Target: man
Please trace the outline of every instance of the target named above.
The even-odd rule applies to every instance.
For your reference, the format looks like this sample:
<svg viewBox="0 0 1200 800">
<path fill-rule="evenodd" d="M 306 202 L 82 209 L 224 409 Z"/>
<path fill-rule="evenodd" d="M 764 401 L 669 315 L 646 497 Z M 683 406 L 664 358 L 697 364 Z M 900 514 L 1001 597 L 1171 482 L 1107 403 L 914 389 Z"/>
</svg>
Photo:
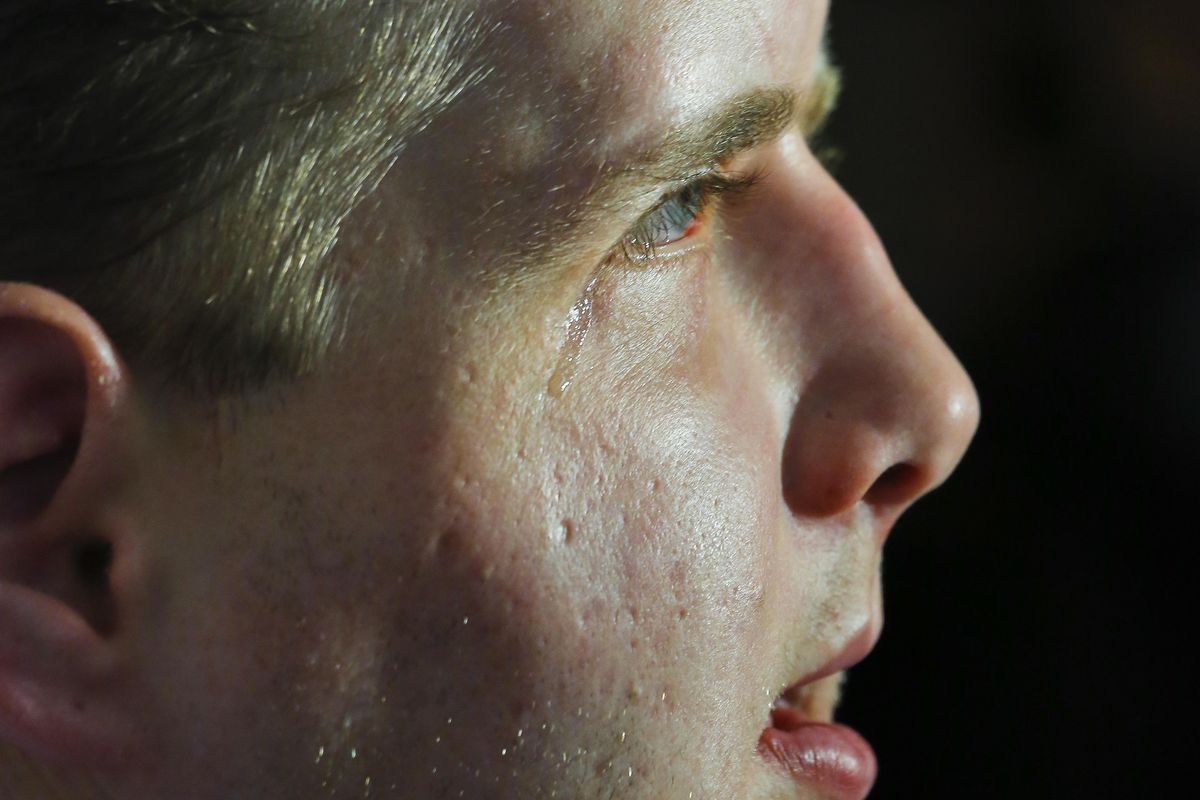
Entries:
<svg viewBox="0 0 1200 800">
<path fill-rule="evenodd" d="M 8 744 L 5 797 L 226 798 L 862 798 L 873 780 L 874 756 L 853 731 L 831 724 L 840 671 L 865 656 L 880 632 L 879 556 L 899 513 L 951 472 L 977 425 L 976 397 L 962 369 L 905 295 L 867 222 L 815 159 L 807 140 L 832 106 L 837 80 L 822 47 L 827 8 L 818 0 L 498 0 L 483 2 L 23 0 L 0 12 L 4 85 L 0 343 L 0 739 Z"/>
</svg>

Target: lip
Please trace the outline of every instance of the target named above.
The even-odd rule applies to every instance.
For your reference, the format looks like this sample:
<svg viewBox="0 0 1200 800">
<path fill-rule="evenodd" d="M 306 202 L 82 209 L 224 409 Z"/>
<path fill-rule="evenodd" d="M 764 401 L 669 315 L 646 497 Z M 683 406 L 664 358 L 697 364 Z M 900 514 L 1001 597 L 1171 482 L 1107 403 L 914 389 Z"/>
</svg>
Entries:
<svg viewBox="0 0 1200 800">
<path fill-rule="evenodd" d="M 872 621 L 850 639 L 840 652 L 822 666 L 785 689 L 771 713 L 771 723 L 763 730 L 758 742 L 758 752 L 765 762 L 789 776 L 798 786 L 818 790 L 823 796 L 846 800 L 864 800 L 874 783 L 877 767 L 874 751 L 862 736 L 848 726 L 809 718 L 800 707 L 801 688 L 834 676 L 864 659 L 878 641 L 880 626 Z"/>
<path fill-rule="evenodd" d="M 853 636 L 838 654 L 815 671 L 803 677 L 785 689 L 784 694 L 852 667 L 865 659 L 877 643 L 881 633 L 881 626 L 872 620 Z"/>
</svg>

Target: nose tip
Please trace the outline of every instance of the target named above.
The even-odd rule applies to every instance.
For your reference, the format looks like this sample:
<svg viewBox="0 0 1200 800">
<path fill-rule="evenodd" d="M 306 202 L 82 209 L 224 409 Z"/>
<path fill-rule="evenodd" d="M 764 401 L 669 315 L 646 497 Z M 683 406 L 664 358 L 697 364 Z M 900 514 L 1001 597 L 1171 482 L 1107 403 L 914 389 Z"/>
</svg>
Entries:
<svg viewBox="0 0 1200 800">
<path fill-rule="evenodd" d="M 926 410 L 909 430 L 906 444 L 893 452 L 892 458 L 903 458 L 888 466 L 871 484 L 863 496 L 868 503 L 877 507 L 892 506 L 903 507 L 941 485 L 957 467 L 976 431 L 980 414 L 978 396 L 969 378 L 955 359 L 948 375 L 941 386 L 934 385 L 926 387 L 928 394 Z M 950 359 L 955 358 L 946 350 Z"/>
<path fill-rule="evenodd" d="M 812 518 L 835 516 L 863 501 L 881 514 L 897 513 L 945 481 L 961 460 L 978 426 L 980 411 L 978 396 L 963 367 L 915 308 L 909 324 L 919 325 L 919 335 L 904 337 L 908 345 L 897 348 L 868 348 L 864 357 L 832 359 L 829 366 L 817 372 L 795 408 L 783 456 L 783 494 L 794 514 Z"/>
</svg>

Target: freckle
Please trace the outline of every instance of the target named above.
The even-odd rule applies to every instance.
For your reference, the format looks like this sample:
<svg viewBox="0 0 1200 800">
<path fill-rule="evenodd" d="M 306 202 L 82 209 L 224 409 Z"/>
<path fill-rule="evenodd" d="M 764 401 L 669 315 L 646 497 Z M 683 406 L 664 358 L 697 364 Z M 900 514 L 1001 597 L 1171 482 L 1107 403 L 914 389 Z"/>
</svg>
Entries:
<svg viewBox="0 0 1200 800">
<path fill-rule="evenodd" d="M 688 612 L 686 608 L 681 608 L 678 613 L 678 616 L 680 620 L 686 619 L 688 615 Z"/>
</svg>

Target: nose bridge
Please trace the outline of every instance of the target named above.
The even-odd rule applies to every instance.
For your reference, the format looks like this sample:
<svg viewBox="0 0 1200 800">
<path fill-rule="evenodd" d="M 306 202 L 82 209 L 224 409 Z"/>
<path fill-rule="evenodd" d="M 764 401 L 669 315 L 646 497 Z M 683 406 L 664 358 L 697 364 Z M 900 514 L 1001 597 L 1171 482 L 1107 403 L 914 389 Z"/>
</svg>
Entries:
<svg viewBox="0 0 1200 800">
<path fill-rule="evenodd" d="M 842 189 L 825 175 L 826 184 L 790 187 L 791 199 L 784 205 L 794 217 L 781 227 L 796 244 L 778 251 L 777 257 L 793 261 L 776 265 L 787 292 L 794 294 L 797 312 L 783 335 L 789 338 L 803 367 L 796 371 L 796 400 L 786 435 L 782 462 L 784 494 L 794 513 L 817 517 L 835 515 L 863 500 L 881 511 L 901 509 L 947 478 L 962 457 L 978 423 L 978 399 L 965 371 L 901 286 L 871 225 Z"/>
</svg>

